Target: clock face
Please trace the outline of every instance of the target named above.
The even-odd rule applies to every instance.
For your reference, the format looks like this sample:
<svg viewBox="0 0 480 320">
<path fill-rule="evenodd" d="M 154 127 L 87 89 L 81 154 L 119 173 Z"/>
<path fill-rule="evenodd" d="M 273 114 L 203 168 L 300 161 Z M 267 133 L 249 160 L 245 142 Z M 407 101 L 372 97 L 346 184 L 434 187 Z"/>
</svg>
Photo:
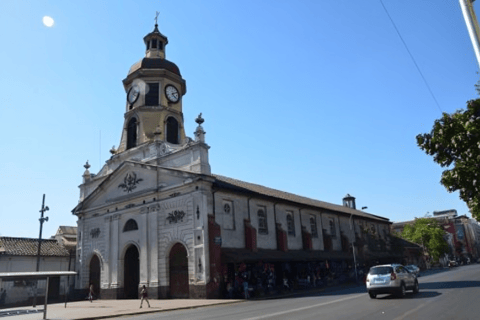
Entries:
<svg viewBox="0 0 480 320">
<path fill-rule="evenodd" d="M 165 88 L 165 92 L 167 99 L 171 102 L 175 103 L 179 101 L 179 93 L 177 89 L 177 88 L 172 85 L 167 85 Z"/>
<path fill-rule="evenodd" d="M 133 104 L 138 98 L 140 94 L 140 88 L 136 85 L 135 85 L 130 88 L 130 89 L 127 96 L 127 101 L 131 104 Z"/>
</svg>

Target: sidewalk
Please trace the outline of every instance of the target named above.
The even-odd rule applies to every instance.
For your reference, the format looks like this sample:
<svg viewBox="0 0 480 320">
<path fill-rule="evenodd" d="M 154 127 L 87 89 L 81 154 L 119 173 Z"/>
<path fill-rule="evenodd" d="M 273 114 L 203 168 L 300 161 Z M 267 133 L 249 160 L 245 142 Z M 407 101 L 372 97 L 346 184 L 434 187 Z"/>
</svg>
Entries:
<svg viewBox="0 0 480 320">
<path fill-rule="evenodd" d="M 189 299 L 179 299 L 149 300 L 151 308 L 148 308 L 148 304 L 144 301 L 143 308 L 139 309 L 140 303 L 140 299 L 136 300 L 94 300 L 92 303 L 88 301 L 80 301 L 68 303 L 65 309 L 64 303 L 50 304 L 47 307 L 47 319 L 73 319 L 77 320 L 84 319 L 96 319 L 113 318 L 128 315 L 136 315 L 182 309 L 187 309 L 215 305 L 243 302 L 245 300 L 223 300 Z M 20 319 L 31 320 L 43 319 L 43 305 L 36 308 L 28 307 L 21 307 L 9 309 L 0 309 L 0 318 L 5 317 L 5 319 L 20 320 Z M 42 310 L 41 312 L 34 312 L 37 310 Z M 12 314 L 7 316 L 7 312 Z"/>
</svg>

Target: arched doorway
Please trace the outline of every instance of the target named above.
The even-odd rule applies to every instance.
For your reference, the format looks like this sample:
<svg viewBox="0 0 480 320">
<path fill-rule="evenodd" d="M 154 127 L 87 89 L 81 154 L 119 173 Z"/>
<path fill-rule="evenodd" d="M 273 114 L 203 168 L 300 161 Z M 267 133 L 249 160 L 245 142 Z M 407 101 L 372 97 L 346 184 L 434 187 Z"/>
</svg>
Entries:
<svg viewBox="0 0 480 320">
<path fill-rule="evenodd" d="M 90 264 L 89 287 L 92 283 L 94 287 L 94 295 L 98 298 L 100 290 L 100 277 L 101 273 L 100 265 L 100 261 L 97 255 L 93 255 L 93 256 L 90 262 Z"/>
<path fill-rule="evenodd" d="M 188 261 L 186 248 L 182 244 L 178 243 L 172 247 L 169 256 L 170 280 L 170 296 L 173 298 L 189 298 L 188 268 Z"/>
<path fill-rule="evenodd" d="M 132 244 L 127 250 L 125 254 L 124 263 L 124 293 L 126 299 L 138 299 L 139 275 L 139 253 L 137 248 Z"/>
</svg>

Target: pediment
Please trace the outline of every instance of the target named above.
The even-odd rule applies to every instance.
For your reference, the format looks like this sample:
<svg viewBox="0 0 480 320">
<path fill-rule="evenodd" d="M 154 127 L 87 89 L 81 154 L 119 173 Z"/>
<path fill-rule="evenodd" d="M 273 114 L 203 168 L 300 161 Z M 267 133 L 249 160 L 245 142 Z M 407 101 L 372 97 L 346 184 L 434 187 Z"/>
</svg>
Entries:
<svg viewBox="0 0 480 320">
<path fill-rule="evenodd" d="M 96 208 L 108 204 L 117 203 L 134 199 L 150 192 L 169 188 L 187 183 L 197 177 L 196 174 L 173 169 L 164 168 L 156 166 L 127 161 L 118 168 L 89 195 L 84 201 L 82 206 L 83 210 L 90 208 Z"/>
</svg>

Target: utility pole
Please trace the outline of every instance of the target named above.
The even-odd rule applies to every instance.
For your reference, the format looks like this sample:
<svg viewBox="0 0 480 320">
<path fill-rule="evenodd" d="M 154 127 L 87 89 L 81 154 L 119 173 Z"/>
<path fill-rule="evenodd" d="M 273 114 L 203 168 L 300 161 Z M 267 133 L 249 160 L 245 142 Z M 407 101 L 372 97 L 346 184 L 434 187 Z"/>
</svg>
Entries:
<svg viewBox="0 0 480 320">
<path fill-rule="evenodd" d="M 41 252 L 42 231 L 43 227 L 43 222 L 48 221 L 48 217 L 44 217 L 44 213 L 49 210 L 49 206 L 45 206 L 45 194 L 43 194 L 42 207 L 40 211 L 41 215 L 40 220 L 39 218 L 40 224 L 40 228 L 38 246 L 37 258 L 36 269 L 37 273 L 39 271 Z M 34 296 L 33 303 L 33 307 L 36 307 L 37 292 L 38 284 L 38 279 L 35 284 Z M 44 294 L 48 295 L 48 291 Z M 47 285 L 46 289 L 47 287 L 48 289 L 48 283 Z"/>
<path fill-rule="evenodd" d="M 477 63 L 480 67 L 480 29 L 478 23 L 473 6 L 473 2 L 476 0 L 459 0 L 463 15 L 470 37 L 474 50 L 477 59 Z"/>
</svg>

